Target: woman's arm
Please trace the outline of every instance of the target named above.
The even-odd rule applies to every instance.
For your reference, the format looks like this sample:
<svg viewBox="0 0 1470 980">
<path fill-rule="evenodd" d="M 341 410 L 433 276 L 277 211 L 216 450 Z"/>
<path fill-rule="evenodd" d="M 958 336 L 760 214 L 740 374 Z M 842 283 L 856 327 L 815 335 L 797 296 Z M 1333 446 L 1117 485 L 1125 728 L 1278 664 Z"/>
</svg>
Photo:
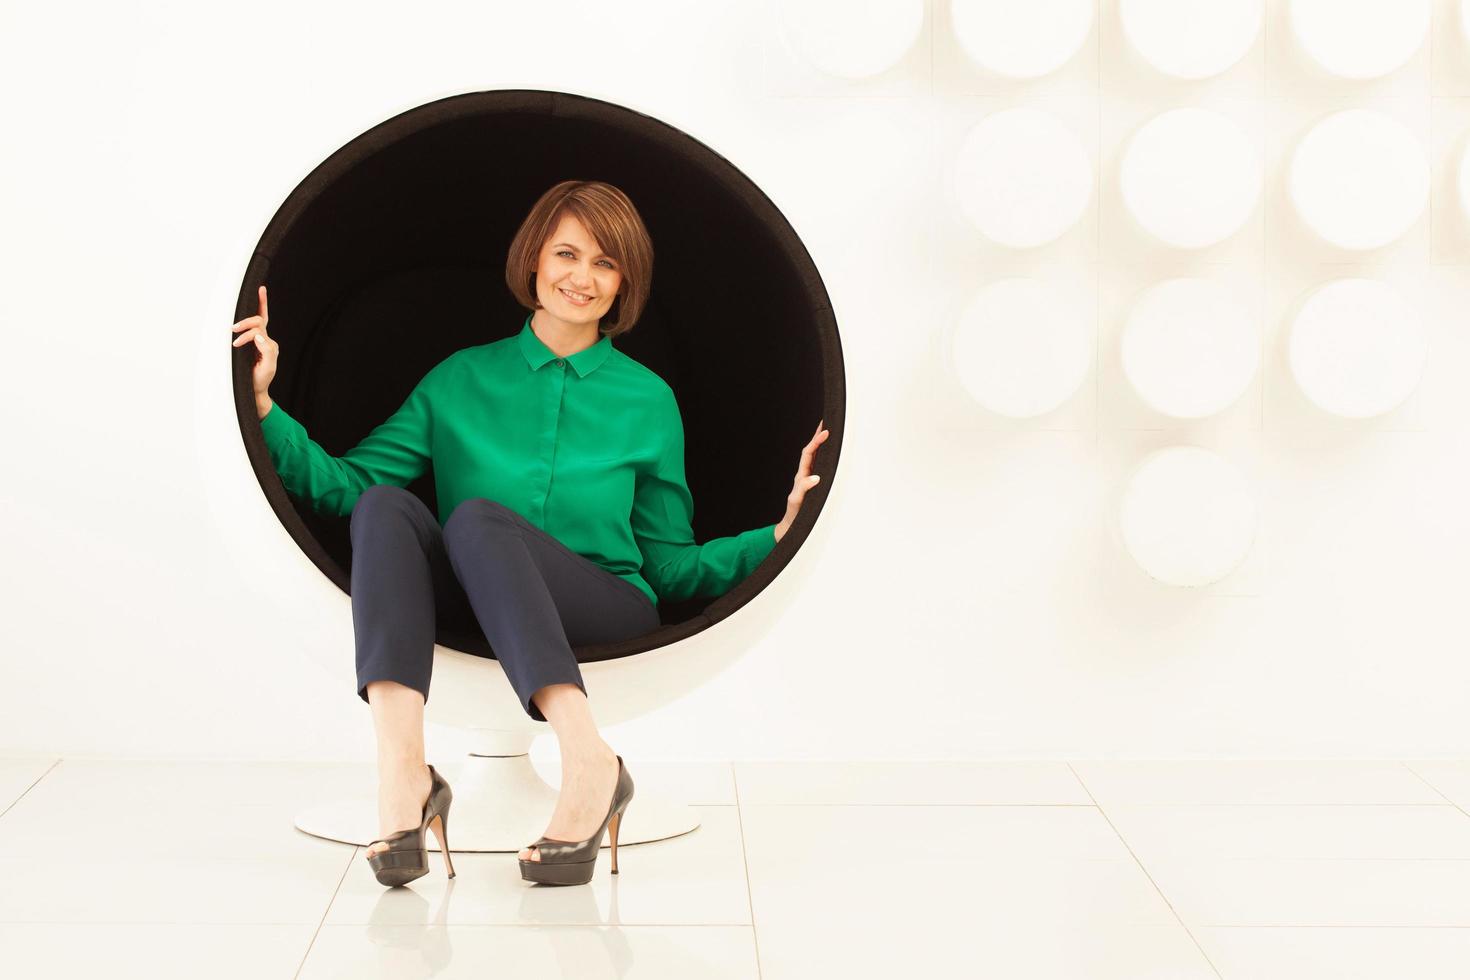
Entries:
<svg viewBox="0 0 1470 980">
<path fill-rule="evenodd" d="M 636 485 L 631 516 L 633 534 L 644 561 L 640 572 L 662 601 L 677 601 L 696 596 L 717 596 L 725 593 L 754 570 L 775 546 L 775 524 L 696 544 L 692 530 L 693 500 L 686 483 L 684 455 L 685 443 L 682 421 L 677 404 L 670 390 L 665 415 L 667 435 L 663 451 L 651 472 L 641 474 Z"/>
<path fill-rule="evenodd" d="M 349 516 L 359 496 L 370 486 L 380 484 L 407 485 L 426 471 L 431 459 L 432 418 L 430 408 L 430 381 L 439 370 L 438 366 L 422 379 L 395 413 L 339 458 L 331 455 L 309 437 L 304 427 L 278 404 L 271 404 L 260 422 L 270 456 L 288 492 L 307 501 L 315 512 L 336 516 Z"/>
</svg>

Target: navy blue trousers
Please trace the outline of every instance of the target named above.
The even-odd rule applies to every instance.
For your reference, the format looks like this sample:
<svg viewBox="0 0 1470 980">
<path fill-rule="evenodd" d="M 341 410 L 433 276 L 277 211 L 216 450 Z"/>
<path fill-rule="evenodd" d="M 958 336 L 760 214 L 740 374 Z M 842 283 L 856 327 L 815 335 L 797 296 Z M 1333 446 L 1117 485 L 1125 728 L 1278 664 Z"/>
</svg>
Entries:
<svg viewBox="0 0 1470 980">
<path fill-rule="evenodd" d="M 571 682 L 587 693 L 572 646 L 626 640 L 652 631 L 661 625 L 656 607 L 641 590 L 576 553 L 508 507 L 482 497 L 461 502 L 442 526 L 422 500 L 404 488 L 382 483 L 368 488 L 357 500 L 349 520 L 352 547 L 351 598 L 356 647 L 356 677 L 359 696 L 367 702 L 366 684 L 379 679 L 395 680 L 420 692 L 427 703 L 437 622 L 467 626 L 477 621 L 525 710 L 536 721 L 547 720 L 531 698 L 544 685 Z"/>
</svg>

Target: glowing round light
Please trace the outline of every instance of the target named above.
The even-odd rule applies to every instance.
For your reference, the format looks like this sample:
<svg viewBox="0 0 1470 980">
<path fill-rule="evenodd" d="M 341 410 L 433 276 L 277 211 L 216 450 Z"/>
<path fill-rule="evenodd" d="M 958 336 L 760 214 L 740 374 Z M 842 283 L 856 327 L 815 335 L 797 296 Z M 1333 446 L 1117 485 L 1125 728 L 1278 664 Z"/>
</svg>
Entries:
<svg viewBox="0 0 1470 980">
<path fill-rule="evenodd" d="M 1121 355 L 1124 374 L 1146 404 L 1162 414 L 1176 418 L 1194 419 L 1216 414 L 1236 402 L 1255 376 L 1260 357 L 1260 342 L 1254 314 L 1226 287 L 1210 280 L 1175 277 L 1145 289 L 1132 306 L 1122 333 Z"/>
<path fill-rule="evenodd" d="M 1307 399 L 1328 413 L 1347 418 L 1368 418 L 1380 415 L 1401 404 L 1419 384 L 1427 356 L 1427 340 L 1416 314 L 1398 291 L 1386 283 L 1366 278 L 1341 278 L 1316 287 L 1301 307 L 1291 324 L 1288 359 L 1292 374 Z"/>
<path fill-rule="evenodd" d="M 1195 446 L 1173 446 L 1152 452 L 1140 463 L 1128 480 L 1119 512 L 1120 531 L 1126 551 L 1151 578 L 1171 586 L 1198 587 L 1222 580 L 1238 567 L 1249 553 L 1258 520 L 1255 494 L 1241 473 L 1229 462 L 1209 450 Z"/>
<path fill-rule="evenodd" d="M 1157 115 L 1138 130 L 1129 141 L 1120 165 L 1120 188 L 1125 207 L 1143 229 L 1165 243 L 1180 248 L 1199 248 L 1218 243 L 1238 231 L 1254 210 L 1263 183 L 1260 154 L 1242 129 L 1230 119 L 1212 110 L 1191 107 L 1170 110 Z"/>
<path fill-rule="evenodd" d="M 1092 30 L 1095 0 L 952 0 L 950 9 L 952 31 L 962 50 L 978 66 L 1000 75 L 1017 79 L 1037 78 L 1055 71 L 1075 56 Z"/>
<path fill-rule="evenodd" d="M 1306 226 L 1326 241 L 1341 248 L 1360 250 L 1381 247 L 1401 237 L 1418 219 L 1427 205 L 1430 188 L 1430 166 L 1424 150 L 1416 136 L 1402 123 L 1378 111 L 1347 108 L 1330 114 L 1313 126 L 1296 147 L 1288 168 L 1288 195 Z"/>
<path fill-rule="evenodd" d="M 1220 74 L 1236 64 L 1252 46 L 1260 30 L 1263 19 L 1263 0 L 1120 0 L 1119 13 L 1123 34 L 1142 58 L 1163 74 L 1182 79 L 1201 79 Z"/>
<path fill-rule="evenodd" d="M 893 67 L 906 55 L 920 35 L 925 12 L 924 0 L 783 0 L 779 5 L 782 31 L 799 56 L 823 72 L 840 78 L 855 79 L 877 75 Z"/>
<path fill-rule="evenodd" d="M 1035 280 L 1018 277 L 999 280 L 981 288 L 963 310 L 952 339 L 952 359 L 962 385 L 978 403 L 993 413 L 1016 419 L 1035 417 L 1054 410 L 1078 390 L 1092 361 L 1091 324 L 1056 300 L 1055 291 Z"/>
<path fill-rule="evenodd" d="M 1029 107 L 998 111 L 982 119 L 968 134 L 957 156 L 955 190 L 961 211 L 980 232 L 993 241 L 1014 248 L 1033 247 L 1053 241 L 1078 222 L 1091 198 L 1094 171 L 1086 150 L 1072 132 L 1049 114 Z"/>
<path fill-rule="evenodd" d="M 1430 24 L 1430 0 L 1290 0 L 1289 24 L 1297 43 L 1309 57 L 1330 74 L 1347 79 L 1368 79 L 1385 75 L 1406 63 L 1422 45 Z"/>
</svg>

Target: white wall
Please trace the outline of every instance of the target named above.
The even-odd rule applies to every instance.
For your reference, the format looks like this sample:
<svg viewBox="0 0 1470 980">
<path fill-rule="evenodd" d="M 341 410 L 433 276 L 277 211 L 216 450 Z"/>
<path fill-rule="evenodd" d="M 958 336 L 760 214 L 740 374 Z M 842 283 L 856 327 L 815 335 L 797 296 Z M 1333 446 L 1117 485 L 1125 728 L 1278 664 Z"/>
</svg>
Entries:
<svg viewBox="0 0 1470 980">
<path fill-rule="evenodd" d="M 229 410 L 227 328 L 248 250 L 294 183 L 340 145 L 388 116 L 462 90 L 552 88 L 622 103 L 681 128 L 725 155 L 768 193 L 805 241 L 825 277 L 841 325 L 850 398 L 843 461 L 815 549 L 788 569 L 801 586 L 776 628 L 712 686 L 606 736 L 625 755 L 720 758 L 1463 757 L 1470 751 L 1470 666 L 1463 617 L 1470 535 L 1470 234 L 1450 177 L 1470 124 L 1470 62 L 1451 1 L 1435 0 L 1432 39 L 1406 67 L 1377 83 L 1308 84 L 1289 43 L 1281 0 L 1268 0 L 1266 32 L 1243 62 L 1211 83 L 1161 85 L 1129 62 L 1108 0 L 1080 54 L 1055 74 L 1020 87 L 990 83 L 958 57 L 942 0 L 930 0 L 924 31 L 908 58 L 882 77 L 844 84 L 803 71 L 775 41 L 770 11 L 747 3 L 462 3 L 411 11 L 401 4 L 172 3 L 8 4 L 0 14 L 0 82 L 8 94 L 0 163 L 5 286 L 0 301 L 6 397 L 0 592 L 0 751 L 109 756 L 371 758 L 371 718 L 353 688 L 350 604 L 296 549 L 256 491 L 240 450 L 238 487 L 220 491 L 218 465 L 239 442 Z M 1119 310 L 1130 291 L 1180 269 L 1210 269 L 1248 281 L 1262 298 L 1263 371 L 1241 404 L 1208 424 L 1177 426 L 1131 414 L 1116 365 Z M 1415 119 L 1435 170 L 1430 209 L 1401 241 L 1357 260 L 1309 250 L 1281 192 L 1285 155 L 1306 121 L 1334 107 L 1376 104 Z M 1258 121 L 1268 190 L 1239 235 L 1188 260 L 1140 245 L 1117 201 L 1117 152 L 1132 129 L 1156 110 L 1190 104 L 1227 106 Z M 1335 424 L 1283 408 L 1292 383 L 1279 349 L 1288 303 L 1329 276 L 1381 272 L 1408 286 L 1430 340 L 1430 365 L 1409 406 L 1371 423 Z M 974 288 L 1008 273 L 1059 278 L 1097 312 L 1095 369 L 1063 409 L 1027 424 L 1003 424 L 966 397 L 944 360 L 956 309 Z M 1084 221 L 1055 244 L 1021 256 L 966 233 L 938 176 L 964 129 L 989 112 L 1014 105 L 1042 105 L 1077 123 L 1100 180 Z M 1160 586 L 1128 559 L 1111 529 L 1122 477 L 1150 448 L 1187 443 L 1210 447 L 1247 472 L 1262 501 L 1258 546 L 1236 575 L 1204 590 Z M 323 674 L 310 648 L 338 650 L 338 669 Z M 448 751 L 455 734 L 432 731 L 430 753 Z M 240 527 L 263 536 L 242 551 Z"/>
</svg>

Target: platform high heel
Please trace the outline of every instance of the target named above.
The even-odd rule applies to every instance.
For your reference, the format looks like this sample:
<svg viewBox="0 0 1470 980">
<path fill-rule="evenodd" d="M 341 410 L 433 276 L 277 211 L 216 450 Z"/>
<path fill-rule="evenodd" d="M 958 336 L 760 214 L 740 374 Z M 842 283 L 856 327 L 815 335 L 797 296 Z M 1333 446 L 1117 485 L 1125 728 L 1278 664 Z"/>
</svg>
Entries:
<svg viewBox="0 0 1470 980">
<path fill-rule="evenodd" d="M 421 826 L 398 831 L 384 838 L 369 842 L 369 847 L 380 842 L 388 844 L 388 849 L 368 856 L 368 861 L 380 883 L 389 886 L 398 886 L 426 875 L 429 870 L 425 832 L 432 829 L 438 840 L 448 877 L 452 879 L 455 875 L 449 846 L 447 842 L 447 816 L 453 796 L 450 786 L 430 764 L 431 788 L 424 807 Z"/>
<path fill-rule="evenodd" d="M 617 756 L 618 764 L 618 777 L 609 809 L 601 827 L 588 839 L 576 842 L 560 841 L 544 836 L 528 847 L 537 848 L 541 860 L 520 859 L 522 879 L 544 884 L 559 885 L 585 884 L 591 880 L 604 835 L 611 826 L 611 874 L 618 874 L 617 846 L 621 819 L 634 793 L 634 784 L 625 767 L 621 756 Z"/>
</svg>

